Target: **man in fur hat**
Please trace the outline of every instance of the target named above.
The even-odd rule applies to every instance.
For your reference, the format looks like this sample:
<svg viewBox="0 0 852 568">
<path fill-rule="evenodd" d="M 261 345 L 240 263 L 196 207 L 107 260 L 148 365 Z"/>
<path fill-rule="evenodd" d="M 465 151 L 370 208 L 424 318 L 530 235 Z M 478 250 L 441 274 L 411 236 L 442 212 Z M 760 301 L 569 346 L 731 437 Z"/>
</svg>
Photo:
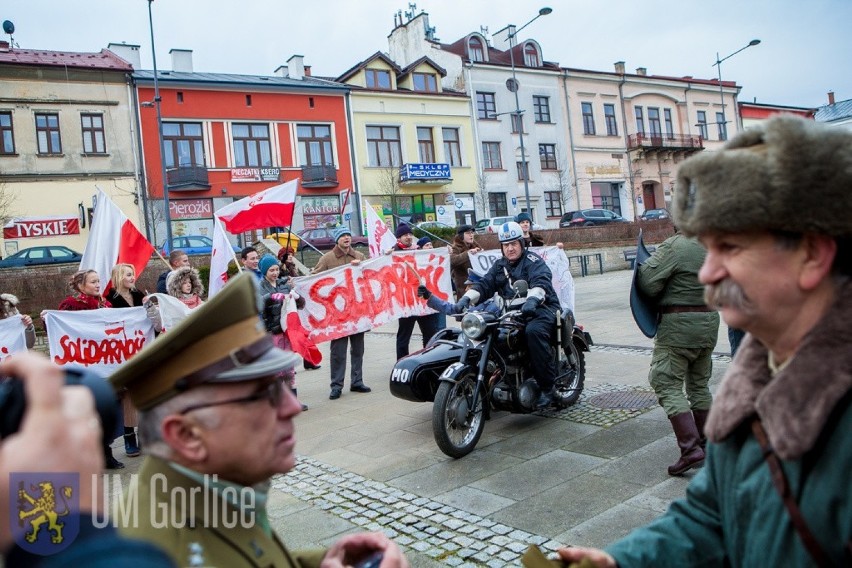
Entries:
<svg viewBox="0 0 852 568">
<path fill-rule="evenodd" d="M 848 566 L 852 564 L 852 494 L 849 473 L 852 469 L 852 409 L 852 140 L 852 132 L 782 115 L 740 134 L 718 152 L 700 154 L 681 164 L 673 206 L 674 220 L 684 234 L 697 236 L 708 252 L 698 277 L 705 286 L 706 303 L 719 309 L 727 324 L 748 332 L 718 391 L 706 425 L 707 460 L 688 488 L 685 499 L 675 501 L 665 515 L 608 547 L 607 552 L 588 549 L 560 549 L 561 559 L 573 562 L 588 556 L 599 566 L 723 566 Z"/>
</svg>

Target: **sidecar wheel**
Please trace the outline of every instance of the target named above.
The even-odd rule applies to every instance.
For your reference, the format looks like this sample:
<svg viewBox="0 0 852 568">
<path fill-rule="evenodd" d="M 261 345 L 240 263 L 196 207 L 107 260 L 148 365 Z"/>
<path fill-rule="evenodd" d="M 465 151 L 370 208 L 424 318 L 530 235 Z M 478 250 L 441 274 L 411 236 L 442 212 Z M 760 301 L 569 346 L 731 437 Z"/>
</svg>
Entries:
<svg viewBox="0 0 852 568">
<path fill-rule="evenodd" d="M 476 446 L 484 428 L 483 409 L 484 400 L 480 393 L 475 410 L 470 408 L 477 384 L 475 374 L 471 372 L 461 377 L 457 383 L 441 382 L 434 400 L 432 419 L 433 433 L 438 447 L 447 455 L 454 458 L 460 458 L 471 452 Z"/>
<path fill-rule="evenodd" d="M 577 348 L 572 341 L 564 350 L 564 354 L 559 360 L 557 379 L 555 386 L 557 391 L 557 406 L 564 408 L 573 404 L 578 400 L 584 387 L 585 371 L 585 366 L 584 353 Z"/>
</svg>

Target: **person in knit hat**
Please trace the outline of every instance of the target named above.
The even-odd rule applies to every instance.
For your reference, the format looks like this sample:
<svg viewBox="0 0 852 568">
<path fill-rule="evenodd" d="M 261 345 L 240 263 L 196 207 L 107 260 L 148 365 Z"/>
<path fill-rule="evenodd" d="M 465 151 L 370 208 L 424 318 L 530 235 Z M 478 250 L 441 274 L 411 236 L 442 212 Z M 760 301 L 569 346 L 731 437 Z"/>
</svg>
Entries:
<svg viewBox="0 0 852 568">
<path fill-rule="evenodd" d="M 399 325 L 396 340 L 396 350 L 397 360 L 409 355 L 410 341 L 415 323 L 420 327 L 424 348 L 431 337 L 438 331 L 439 319 L 439 313 L 429 314 L 430 315 L 401 317 L 398 321 Z M 418 246 L 410 226 L 406 224 L 400 224 L 395 231 L 397 242 L 392 251 L 407 251 L 416 250 Z"/>
<path fill-rule="evenodd" d="M 430 238 L 425 236 L 417 240 L 416 245 L 417 249 L 430 249 L 434 247 Z"/>
<path fill-rule="evenodd" d="M 673 220 L 685 237 L 697 237 L 707 250 L 699 275 L 706 304 L 719 310 L 727 324 L 747 332 L 717 392 L 705 426 L 707 441 L 706 462 L 687 488 L 685 498 L 674 502 L 664 515 L 607 547 L 607 552 L 583 548 L 559 549 L 562 561 L 574 563 L 587 556 L 597 566 L 680 566 L 700 564 L 719 566 L 850 566 L 852 537 L 852 501 L 848 476 L 852 463 L 852 273 L 852 131 L 783 114 L 743 131 L 717 152 L 701 152 L 680 164 L 672 205 Z"/>
</svg>

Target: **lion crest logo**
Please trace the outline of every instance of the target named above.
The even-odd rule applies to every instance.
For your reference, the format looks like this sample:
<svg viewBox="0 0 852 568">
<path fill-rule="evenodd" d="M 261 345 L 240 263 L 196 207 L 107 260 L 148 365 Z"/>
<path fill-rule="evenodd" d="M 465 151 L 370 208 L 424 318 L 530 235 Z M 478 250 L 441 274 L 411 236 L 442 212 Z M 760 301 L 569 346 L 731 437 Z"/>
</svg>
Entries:
<svg viewBox="0 0 852 568">
<path fill-rule="evenodd" d="M 18 506 L 9 512 L 14 539 L 19 546 L 30 552 L 44 555 L 56 553 L 64 549 L 73 542 L 79 532 L 79 516 L 71 513 L 79 510 L 79 476 L 75 473 L 32 473 L 22 474 L 12 474 L 10 489 Z"/>
</svg>

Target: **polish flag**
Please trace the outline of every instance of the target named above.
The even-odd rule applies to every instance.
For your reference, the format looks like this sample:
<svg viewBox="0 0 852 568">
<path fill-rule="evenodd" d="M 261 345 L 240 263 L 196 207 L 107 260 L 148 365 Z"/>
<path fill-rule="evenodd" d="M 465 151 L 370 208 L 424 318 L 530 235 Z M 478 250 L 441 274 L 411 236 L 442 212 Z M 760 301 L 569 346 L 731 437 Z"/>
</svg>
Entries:
<svg viewBox="0 0 852 568">
<path fill-rule="evenodd" d="M 297 312 L 296 301 L 301 297 L 295 291 L 291 291 L 286 296 L 281 313 L 280 322 L 283 332 L 287 337 L 294 352 L 300 355 L 309 363 L 316 366 L 320 364 L 322 360 L 322 355 L 319 349 L 304 327 Z"/>
<path fill-rule="evenodd" d="M 379 216 L 377 212 L 367 201 L 367 228 L 368 244 L 370 252 L 370 256 L 374 258 L 382 255 L 388 250 L 393 248 L 396 243 L 396 239 L 393 233 Z"/>
<path fill-rule="evenodd" d="M 214 217 L 213 242 L 209 274 L 208 295 L 208 299 L 212 298 L 216 293 L 222 289 L 228 280 L 228 268 L 229 262 L 233 259 L 236 264 L 236 261 L 231 243 L 227 240 L 227 235 L 218 217 Z"/>
<path fill-rule="evenodd" d="M 291 224 L 294 213 L 295 199 L 299 180 L 293 180 L 270 188 L 232 203 L 218 210 L 216 214 L 221 220 L 228 232 L 237 234 L 250 230 L 278 226 L 287 226 Z"/>
<path fill-rule="evenodd" d="M 101 293 L 106 293 L 110 286 L 110 276 L 112 268 L 117 264 L 126 263 L 134 266 L 137 279 L 141 275 L 153 253 L 155 248 L 103 191 L 98 189 L 97 201 L 89 235 L 80 265 L 80 270 L 95 270 L 100 277 Z"/>
</svg>

